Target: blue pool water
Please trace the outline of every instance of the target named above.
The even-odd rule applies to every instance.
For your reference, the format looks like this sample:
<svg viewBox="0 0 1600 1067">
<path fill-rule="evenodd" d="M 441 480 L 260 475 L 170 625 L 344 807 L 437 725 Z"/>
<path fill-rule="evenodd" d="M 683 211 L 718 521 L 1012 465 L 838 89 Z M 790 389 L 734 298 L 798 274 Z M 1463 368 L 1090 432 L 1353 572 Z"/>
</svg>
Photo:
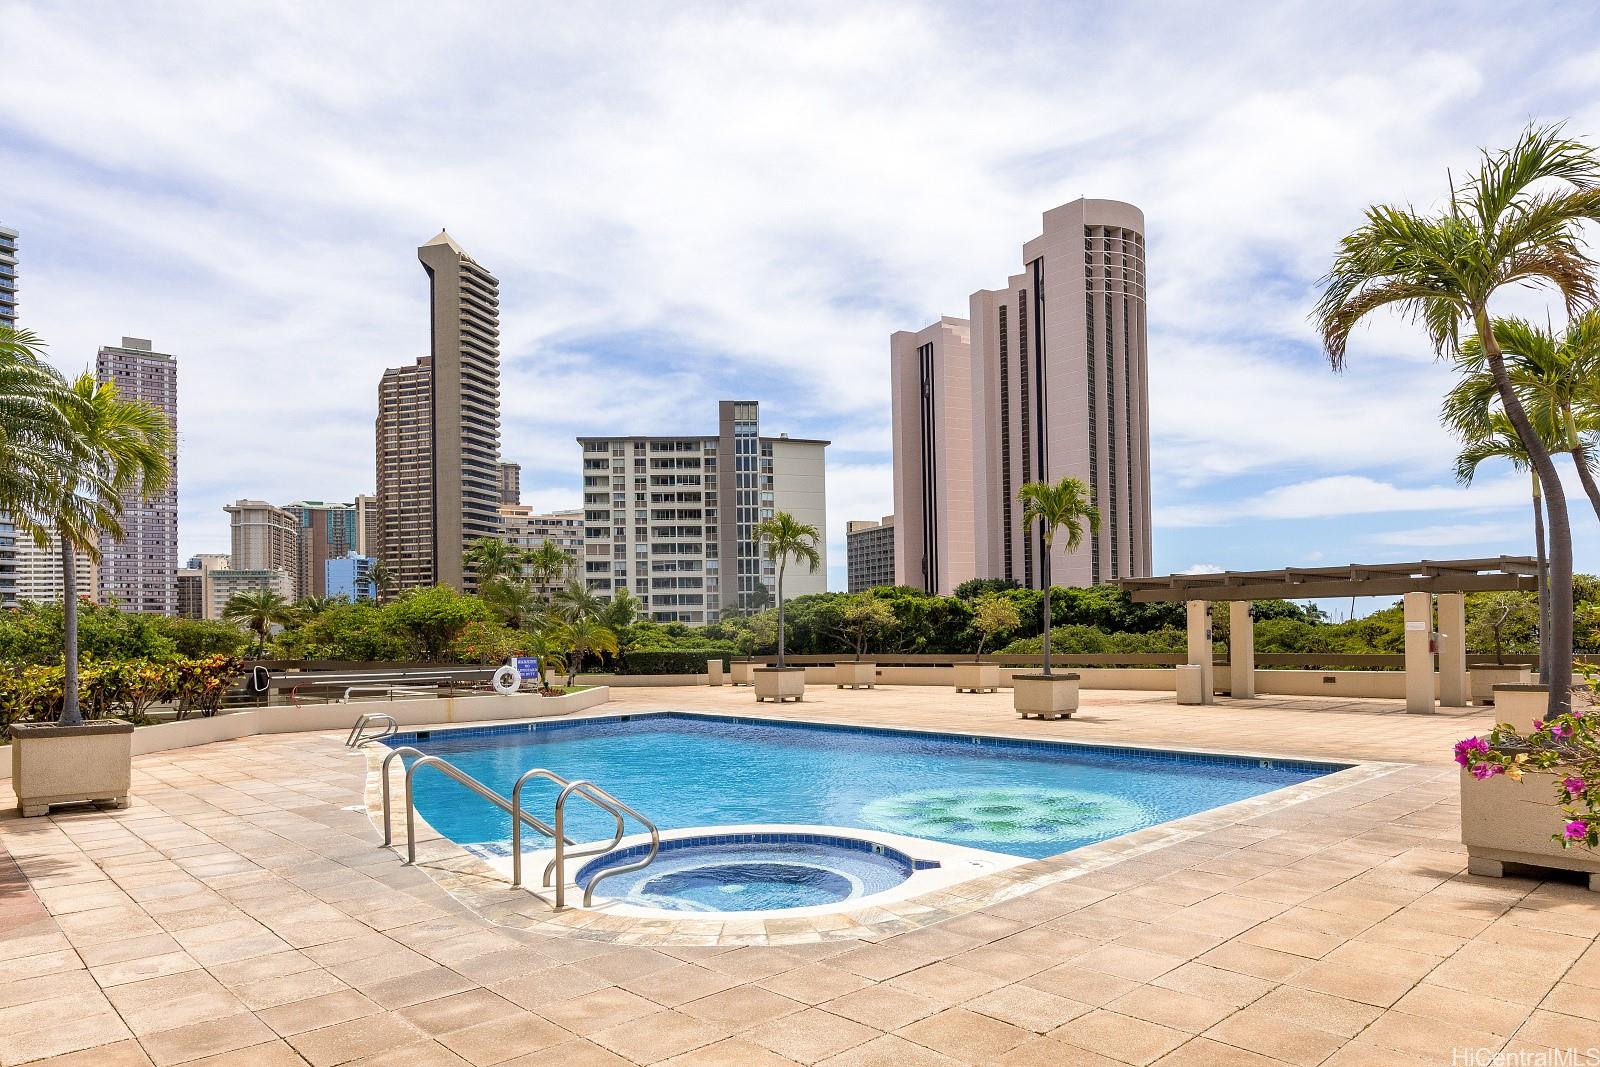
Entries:
<svg viewBox="0 0 1600 1067">
<path fill-rule="evenodd" d="M 567 778 L 591 780 L 667 829 L 753 823 L 818 824 L 880 830 L 1037 859 L 1342 770 L 1339 764 L 1196 756 L 1152 751 L 778 722 L 669 713 L 397 735 L 389 741 L 443 757 L 504 795 L 524 770 L 541 766 Z M 460 844 L 508 841 L 510 818 L 452 780 L 424 769 L 415 780 L 417 808 L 434 829 Z M 610 837 L 612 819 L 576 800 L 569 802 L 569 836 L 579 840 Z M 534 781 L 523 792 L 530 811 L 548 820 L 556 789 Z"/>
<path fill-rule="evenodd" d="M 639 905 L 676 911 L 750 911 L 815 906 L 860 898 L 900 885 L 911 873 L 916 862 L 890 848 L 875 852 L 868 847 L 849 847 L 820 836 L 804 841 L 699 839 L 689 842 L 669 841 L 649 867 L 604 877 L 596 888 L 597 894 Z M 576 882 L 585 888 L 598 872 L 635 862 L 644 854 L 644 847 L 634 847 L 592 861 L 578 871 Z M 768 839 L 778 835 L 745 835 Z"/>
</svg>

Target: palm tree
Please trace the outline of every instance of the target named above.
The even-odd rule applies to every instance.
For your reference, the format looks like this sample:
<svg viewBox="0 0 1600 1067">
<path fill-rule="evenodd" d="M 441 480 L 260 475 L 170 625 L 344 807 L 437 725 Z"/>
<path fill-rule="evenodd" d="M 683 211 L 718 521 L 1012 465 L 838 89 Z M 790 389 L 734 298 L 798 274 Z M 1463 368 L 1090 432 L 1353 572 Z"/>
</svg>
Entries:
<svg viewBox="0 0 1600 1067">
<path fill-rule="evenodd" d="M 316 617 L 339 603 L 342 598 L 324 596 L 308 595 L 295 603 L 294 610 L 297 620 Z"/>
<path fill-rule="evenodd" d="M 65 384 L 58 373 L 43 360 L 44 341 L 31 332 L 0 325 L 0 509 L 8 512 L 27 535 L 46 539 L 54 524 L 37 520 L 53 510 L 50 503 L 58 486 L 62 457 L 60 445 L 71 433 L 63 411 L 68 402 Z"/>
<path fill-rule="evenodd" d="M 1585 451 L 1586 439 L 1600 429 L 1600 310 L 1591 310 L 1575 318 L 1561 337 L 1519 318 L 1495 318 L 1492 323 L 1493 336 L 1505 355 L 1508 377 L 1549 451 L 1569 453 L 1596 515 L 1600 519 L 1600 488 L 1594 479 L 1592 456 Z M 1465 436 L 1481 433 L 1499 402 L 1497 386 L 1484 364 L 1482 340 L 1475 335 L 1463 341 L 1457 367 L 1464 377 L 1446 396 L 1444 419 Z"/>
<path fill-rule="evenodd" d="M 821 535 L 814 525 L 799 522 L 788 512 L 779 511 L 771 517 L 761 521 L 755 528 L 756 538 L 765 545 L 766 559 L 777 563 L 777 587 L 778 629 L 777 636 L 778 668 L 784 668 L 785 634 L 785 609 L 783 588 L 786 565 L 791 558 L 808 566 L 810 573 L 816 573 L 821 564 L 821 557 L 817 546 Z"/>
<path fill-rule="evenodd" d="M 585 657 L 591 653 L 616 653 L 618 649 L 617 635 L 595 618 L 582 616 L 560 623 L 555 636 L 567 651 L 568 686 L 572 685 Z"/>
<path fill-rule="evenodd" d="M 393 592 L 396 582 L 394 574 L 385 562 L 380 558 L 373 561 L 368 571 L 368 576 L 367 580 L 376 594 L 376 598 L 383 599 Z"/>
<path fill-rule="evenodd" d="M 1470 485 L 1480 465 L 1491 459 L 1508 460 L 1516 470 L 1529 472 L 1531 478 L 1536 552 L 1540 645 L 1540 683 L 1548 684 L 1551 657 L 1548 644 L 1551 601 L 1548 588 L 1548 570 L 1543 498 L 1539 479 L 1532 473 L 1528 455 L 1509 420 L 1503 412 L 1495 411 L 1490 414 L 1486 425 L 1477 425 L 1471 435 L 1466 435 L 1463 448 L 1456 461 L 1456 478 L 1462 485 Z"/>
<path fill-rule="evenodd" d="M 1551 717 L 1569 709 L 1573 652 L 1572 545 L 1566 497 L 1553 462 L 1509 376 L 1503 349 L 1493 335 L 1489 299 L 1506 285 L 1548 284 L 1559 292 L 1571 317 L 1596 303 L 1593 262 L 1582 250 L 1581 225 L 1600 218 L 1600 158 L 1589 146 L 1563 136 L 1560 126 L 1529 127 L 1511 149 L 1485 154 L 1461 195 L 1452 190 L 1448 212 L 1426 215 L 1409 208 L 1379 205 L 1368 208 L 1365 223 L 1342 240 L 1314 314 L 1331 367 L 1343 370 L 1350 331 L 1371 312 L 1390 306 L 1421 323 L 1438 356 L 1458 356 L 1463 329 L 1476 332 L 1482 343 L 1484 361 L 1504 409 L 1543 487 L 1549 518 L 1552 667 L 1548 712 Z"/>
<path fill-rule="evenodd" d="M 604 602 L 583 582 L 576 579 L 569 579 L 564 587 L 554 595 L 555 606 L 563 618 L 570 622 L 583 619 L 594 620 L 598 619 L 604 607 Z"/>
<path fill-rule="evenodd" d="M 64 697 L 61 725 L 75 725 L 83 722 L 78 697 L 78 599 L 76 567 L 77 549 L 98 562 L 100 535 L 116 540 L 124 536 L 121 516 L 124 494 L 135 489 L 145 498 L 163 489 L 171 473 L 172 428 L 163 412 L 143 402 L 122 400 L 114 384 L 98 382 L 87 372 L 71 382 L 60 400 L 68 431 L 56 452 L 64 464 L 48 520 L 61 540 L 64 614 Z"/>
<path fill-rule="evenodd" d="M 295 611 L 286 598 L 274 590 L 262 587 L 234 592 L 225 603 L 222 612 L 223 621 L 237 625 L 256 634 L 252 656 L 259 656 L 264 650 L 266 640 L 274 625 L 288 627 L 295 619 Z"/>
<path fill-rule="evenodd" d="M 466 563 L 473 569 L 480 584 L 521 574 L 524 553 L 514 545 L 495 537 L 479 537 L 469 546 L 464 554 Z"/>
<path fill-rule="evenodd" d="M 526 640 L 527 654 L 538 658 L 543 684 L 548 688 L 551 679 L 567 672 L 566 646 L 559 632 L 562 624 L 552 621 L 529 634 Z"/>
<path fill-rule="evenodd" d="M 620 662 L 625 662 L 626 653 L 632 645 L 633 627 L 638 616 L 639 602 L 625 587 L 617 590 L 609 602 L 605 604 L 599 615 L 599 621 L 616 635 L 617 643 L 616 653 Z"/>
<path fill-rule="evenodd" d="M 499 618 L 503 624 L 513 629 L 526 629 L 546 613 L 546 606 L 529 581 L 521 578 L 498 578 L 480 584 L 480 597 Z"/>
<path fill-rule="evenodd" d="M 564 549 L 548 537 L 539 547 L 529 550 L 524 557 L 524 561 L 537 585 L 546 588 L 571 577 L 575 563 L 573 557 Z"/>
<path fill-rule="evenodd" d="M 1074 552 L 1082 545 L 1085 522 L 1091 533 L 1098 534 L 1100 519 L 1098 510 L 1090 501 L 1088 487 L 1080 479 L 1067 477 L 1055 484 L 1039 481 L 1027 483 L 1020 487 L 1018 497 L 1022 504 L 1024 530 L 1029 530 L 1037 521 L 1046 548 L 1041 556 L 1041 579 L 1043 586 L 1043 675 L 1051 675 L 1050 650 L 1052 623 L 1050 561 L 1050 553 L 1057 530 L 1067 530 L 1066 548 L 1068 553 Z"/>
</svg>

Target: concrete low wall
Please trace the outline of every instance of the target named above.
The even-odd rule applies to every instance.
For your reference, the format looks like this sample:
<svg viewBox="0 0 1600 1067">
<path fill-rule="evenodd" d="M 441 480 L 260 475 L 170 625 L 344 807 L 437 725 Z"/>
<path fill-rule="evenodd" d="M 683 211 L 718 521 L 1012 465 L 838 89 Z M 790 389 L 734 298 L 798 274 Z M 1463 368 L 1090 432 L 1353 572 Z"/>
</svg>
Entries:
<svg viewBox="0 0 1600 1067">
<path fill-rule="evenodd" d="M 576 683 L 581 684 L 622 688 L 633 687 L 676 687 L 706 685 L 710 685 L 710 676 L 706 673 L 694 674 L 650 675 L 613 675 L 579 674 Z"/>
<path fill-rule="evenodd" d="M 392 715 L 403 729 L 416 726 L 547 717 L 584 710 L 610 701 L 607 686 L 598 687 L 552 698 L 530 693 L 511 696 L 491 695 L 289 707 L 253 708 L 207 718 L 201 717 L 137 728 L 133 733 L 132 752 L 136 755 L 180 749 L 256 735 L 349 729 L 361 713 L 380 713 Z M 8 749 L 0 760 L 0 780 L 11 777 L 11 762 Z"/>
</svg>

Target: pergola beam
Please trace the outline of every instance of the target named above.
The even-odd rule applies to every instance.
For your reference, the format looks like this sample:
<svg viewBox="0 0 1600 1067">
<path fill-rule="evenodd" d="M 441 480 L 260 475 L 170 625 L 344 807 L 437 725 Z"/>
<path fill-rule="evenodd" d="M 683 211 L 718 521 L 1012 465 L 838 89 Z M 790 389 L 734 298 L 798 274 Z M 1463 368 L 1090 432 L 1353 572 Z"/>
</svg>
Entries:
<svg viewBox="0 0 1600 1067">
<path fill-rule="evenodd" d="M 1289 568 L 1273 571 L 1235 571 L 1210 574 L 1177 574 L 1164 576 L 1119 579 L 1114 581 L 1138 603 L 1171 602 L 1192 600 L 1225 601 L 1280 599 L 1342 598 L 1357 596 L 1402 596 L 1408 592 L 1455 593 L 1490 591 L 1535 591 L 1536 562 L 1529 557 L 1500 557 L 1487 559 Z"/>
</svg>

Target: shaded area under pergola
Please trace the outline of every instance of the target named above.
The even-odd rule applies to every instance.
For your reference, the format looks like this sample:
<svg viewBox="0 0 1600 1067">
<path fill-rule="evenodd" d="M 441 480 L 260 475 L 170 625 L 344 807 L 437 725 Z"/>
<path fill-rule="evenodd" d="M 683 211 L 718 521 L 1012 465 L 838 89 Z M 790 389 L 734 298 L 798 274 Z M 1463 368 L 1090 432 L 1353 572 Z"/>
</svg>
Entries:
<svg viewBox="0 0 1600 1067">
<path fill-rule="evenodd" d="M 1254 696 L 1254 636 L 1251 600 L 1386 596 L 1403 598 L 1407 712 L 1431 712 L 1435 705 L 1434 646 L 1438 653 L 1437 698 L 1444 707 L 1467 707 L 1469 692 L 1466 658 L 1464 594 L 1472 591 L 1536 591 L 1536 561 L 1526 556 L 1500 556 L 1495 558 L 1291 568 L 1127 578 L 1114 580 L 1135 602 L 1186 602 L 1189 665 L 1201 669 L 1201 702 L 1210 702 L 1213 692 L 1210 602 L 1229 602 L 1230 693 L 1236 697 Z"/>
</svg>

